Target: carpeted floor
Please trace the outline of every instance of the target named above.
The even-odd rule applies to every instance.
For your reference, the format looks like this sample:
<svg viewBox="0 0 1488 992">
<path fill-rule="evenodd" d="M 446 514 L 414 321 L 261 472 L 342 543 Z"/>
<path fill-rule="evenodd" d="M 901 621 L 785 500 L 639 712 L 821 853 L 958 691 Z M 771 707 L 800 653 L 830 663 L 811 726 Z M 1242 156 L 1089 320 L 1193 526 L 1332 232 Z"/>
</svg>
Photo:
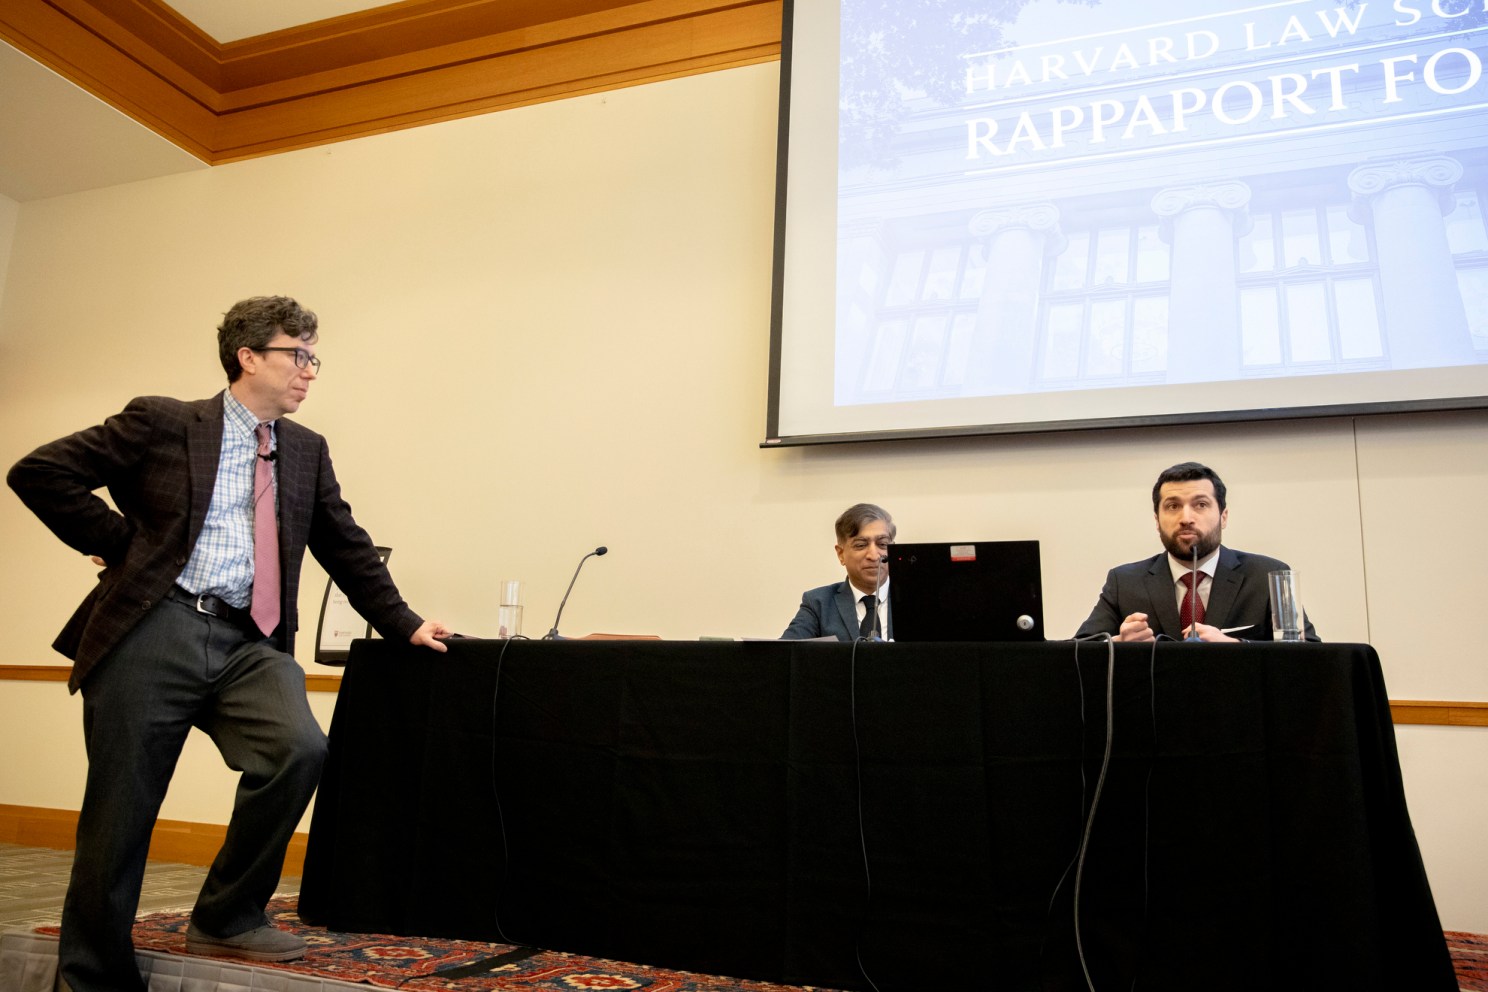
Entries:
<svg viewBox="0 0 1488 992">
<path fill-rule="evenodd" d="M 592 990 L 644 990 L 648 992 L 798 992 L 798 987 L 700 974 L 532 948 L 444 939 L 339 933 L 304 925 L 296 914 L 297 898 L 276 898 L 267 908 L 274 925 L 301 935 L 309 947 L 302 961 L 253 966 L 327 979 L 416 992 L 498 992 L 521 989 L 525 992 L 588 992 Z M 133 933 L 136 949 L 184 955 L 187 913 L 156 913 L 138 919 Z M 42 926 L 38 933 L 56 935 L 57 926 Z"/>
<path fill-rule="evenodd" d="M 303 924 L 296 914 L 297 897 L 286 897 L 270 902 L 269 913 L 276 925 L 301 935 L 310 947 L 305 958 L 295 963 L 254 965 L 318 979 L 415 992 L 588 992 L 592 990 L 643 990 L 647 992 L 799 992 L 798 987 L 706 975 L 538 949 L 433 938 L 415 938 L 333 932 Z M 1462 992 L 1488 992 L 1488 935 L 1449 931 L 1445 932 Z M 185 956 L 186 913 L 172 912 L 140 917 L 133 935 L 138 949 Z M 55 936 L 57 926 L 42 926 L 36 932 Z"/>
<path fill-rule="evenodd" d="M 1446 931 L 1445 935 L 1453 960 L 1461 992 L 1488 992 L 1488 935 L 1451 931 Z"/>
</svg>

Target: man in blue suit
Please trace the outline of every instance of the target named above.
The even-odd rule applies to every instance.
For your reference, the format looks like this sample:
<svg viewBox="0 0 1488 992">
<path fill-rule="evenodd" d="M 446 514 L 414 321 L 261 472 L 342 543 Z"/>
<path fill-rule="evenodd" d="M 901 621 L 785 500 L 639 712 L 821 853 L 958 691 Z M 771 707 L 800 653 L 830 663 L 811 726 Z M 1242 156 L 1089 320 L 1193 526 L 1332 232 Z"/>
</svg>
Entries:
<svg viewBox="0 0 1488 992">
<path fill-rule="evenodd" d="M 867 636 L 890 637 L 892 629 L 888 608 L 888 575 L 887 554 L 896 534 L 896 526 L 888 512 L 875 504 L 859 503 L 847 509 L 836 521 L 836 553 L 847 574 L 845 580 L 812 589 L 804 593 L 798 612 L 782 635 L 782 639 L 807 639 L 829 637 L 848 642 Z"/>
<path fill-rule="evenodd" d="M 1151 641 L 1160 635 L 1182 640 L 1193 626 L 1202 641 L 1271 640 L 1272 628 L 1267 573 L 1290 568 L 1282 561 L 1221 546 L 1222 529 L 1227 524 L 1226 487 L 1215 471 L 1192 461 L 1170 467 L 1160 474 L 1152 492 L 1155 521 L 1165 551 L 1156 557 L 1111 568 L 1094 610 L 1075 634 L 1078 638 L 1107 632 L 1117 641 Z M 1304 637 L 1312 642 L 1320 639 L 1304 613 Z M 1195 557 L 1198 562 L 1198 590 L 1190 591 Z"/>
</svg>

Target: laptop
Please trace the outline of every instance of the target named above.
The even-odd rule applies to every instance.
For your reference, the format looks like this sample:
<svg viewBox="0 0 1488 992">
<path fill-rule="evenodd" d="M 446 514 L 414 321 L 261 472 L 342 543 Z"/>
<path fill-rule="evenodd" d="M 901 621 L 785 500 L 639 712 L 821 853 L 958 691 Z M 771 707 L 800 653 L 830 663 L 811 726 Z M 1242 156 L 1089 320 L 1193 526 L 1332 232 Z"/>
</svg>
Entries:
<svg viewBox="0 0 1488 992">
<path fill-rule="evenodd" d="M 1044 641 L 1039 541 L 996 541 L 963 543 L 908 543 L 889 546 L 889 599 L 893 640 L 900 642 L 995 641 Z"/>
</svg>

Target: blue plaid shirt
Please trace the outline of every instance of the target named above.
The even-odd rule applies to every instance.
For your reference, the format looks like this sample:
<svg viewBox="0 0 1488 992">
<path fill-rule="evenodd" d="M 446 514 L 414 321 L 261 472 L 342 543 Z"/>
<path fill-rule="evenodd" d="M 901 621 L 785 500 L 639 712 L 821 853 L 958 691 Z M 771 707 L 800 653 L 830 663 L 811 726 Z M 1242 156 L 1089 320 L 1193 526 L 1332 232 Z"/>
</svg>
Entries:
<svg viewBox="0 0 1488 992">
<path fill-rule="evenodd" d="M 237 608 L 249 606 L 254 575 L 254 523 L 253 490 L 257 457 L 256 418 L 230 391 L 225 391 L 223 433 L 216 480 L 203 528 L 185 568 L 176 583 L 192 594 L 214 594 Z M 270 422 L 271 448 L 278 446 L 274 425 Z"/>
</svg>

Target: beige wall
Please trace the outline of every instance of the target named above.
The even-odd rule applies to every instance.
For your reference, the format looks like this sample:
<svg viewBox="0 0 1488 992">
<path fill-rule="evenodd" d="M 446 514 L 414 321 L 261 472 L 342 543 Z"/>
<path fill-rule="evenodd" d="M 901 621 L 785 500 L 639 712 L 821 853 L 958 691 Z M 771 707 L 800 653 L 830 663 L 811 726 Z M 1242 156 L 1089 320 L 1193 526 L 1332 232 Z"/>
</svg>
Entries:
<svg viewBox="0 0 1488 992">
<path fill-rule="evenodd" d="M 1473 503 L 1488 481 L 1488 415 L 1478 412 L 842 446 L 764 451 L 777 66 L 764 65 L 556 103 L 20 206 L 0 311 L 0 463 L 9 464 L 38 443 L 102 419 L 140 392 L 202 397 L 220 387 L 211 329 L 230 302 L 260 292 L 293 294 L 322 315 L 324 374 L 298 418 L 329 436 L 342 482 L 362 524 L 394 551 L 392 570 L 414 607 L 470 634 L 493 634 L 494 579 L 508 576 L 528 582 L 527 634 L 545 632 L 579 554 L 601 543 L 612 553 L 589 563 L 564 617 L 564 630 L 773 637 L 787 624 L 802 589 L 837 577 L 830 522 L 847 503 L 869 498 L 892 509 L 904 540 L 1036 538 L 1043 542 L 1048 627 L 1069 633 L 1087 613 L 1107 567 L 1156 551 L 1147 492 L 1158 469 L 1191 456 L 1214 464 L 1232 486 L 1230 544 L 1281 555 L 1303 573 L 1308 606 L 1325 638 L 1375 643 L 1395 698 L 1488 699 L 1488 669 L 1466 623 L 1488 576 L 1487 525 Z M 1488 731 L 1408 728 L 1399 731 L 1413 811 L 1446 924 L 1488 932 L 1488 869 L 1470 838 L 1488 813 Z M 0 621 L 8 632 L 0 664 L 52 663 L 49 642 L 94 577 L 10 496 L 0 498 Z M 0 683 L 0 747 L 29 758 L 0 765 L 0 804 L 76 807 L 82 783 L 77 701 L 54 684 Z M 203 741 L 193 741 L 162 815 L 224 823 L 233 784 Z M 324 576 L 308 562 L 302 611 L 313 626 Z M 1450 580 L 1422 585 L 1447 550 L 1457 554 Z M 317 712 L 327 720 L 332 696 L 318 696 Z"/>
<path fill-rule="evenodd" d="M 11 255 L 16 223 L 19 213 L 19 204 L 4 195 L 0 195 L 0 307 L 3 307 L 5 277 Z"/>
</svg>

